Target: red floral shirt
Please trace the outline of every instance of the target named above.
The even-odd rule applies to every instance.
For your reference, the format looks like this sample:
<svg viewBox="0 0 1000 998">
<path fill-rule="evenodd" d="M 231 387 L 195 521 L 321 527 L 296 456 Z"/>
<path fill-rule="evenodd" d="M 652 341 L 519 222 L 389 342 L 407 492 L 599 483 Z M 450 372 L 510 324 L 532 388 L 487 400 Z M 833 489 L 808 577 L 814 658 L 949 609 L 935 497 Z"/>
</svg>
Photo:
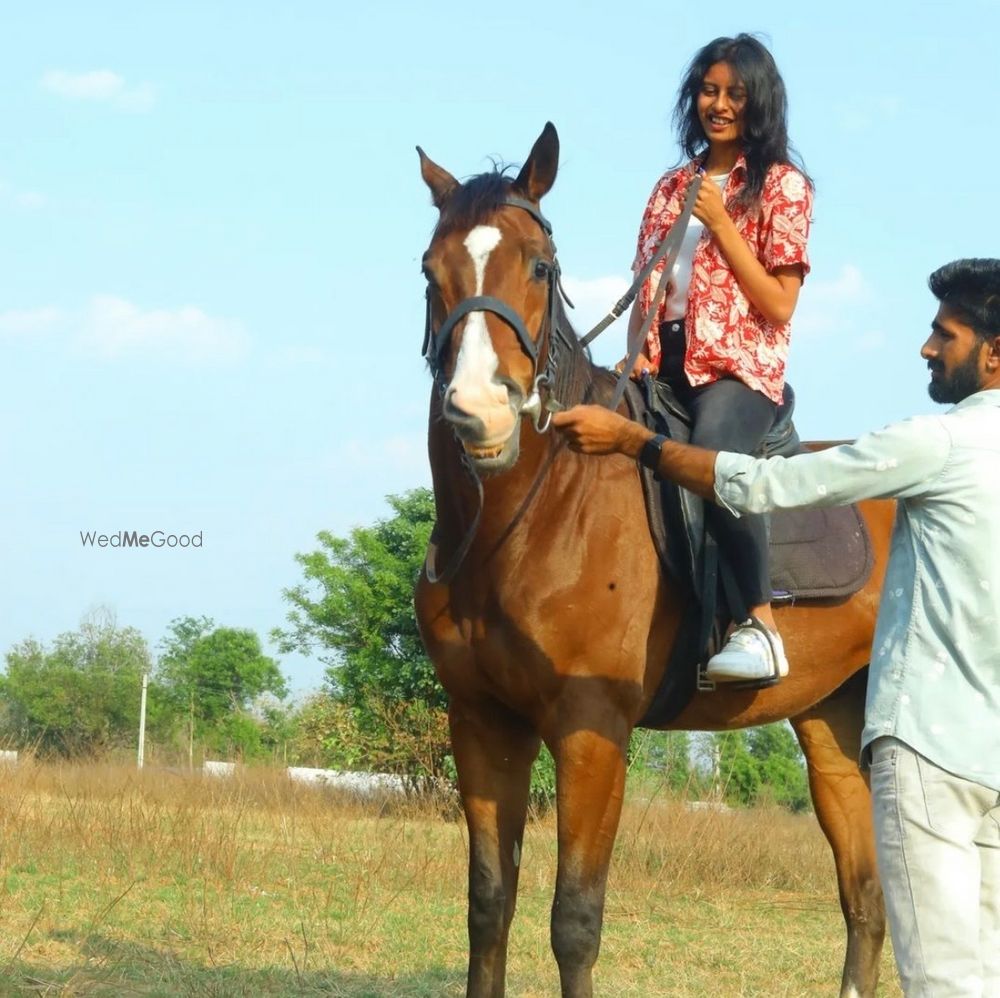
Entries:
<svg viewBox="0 0 1000 998">
<path fill-rule="evenodd" d="M 776 324 L 767 320 L 750 302 L 735 277 L 717 242 L 706 228 L 694 251 L 685 322 L 686 348 L 684 371 L 693 386 L 732 376 L 780 404 L 782 398 L 791 324 Z M 733 200 L 745 182 L 746 164 L 742 155 L 732 170 L 722 195 L 737 229 L 769 273 L 782 266 L 801 265 L 804 278 L 809 270 L 807 243 L 813 204 L 812 188 L 801 173 L 789 164 L 776 164 L 768 171 L 759 205 L 749 210 Z M 664 175 L 655 186 L 641 222 L 634 273 L 647 263 L 682 210 L 685 194 L 698 164 L 693 162 Z M 661 354 L 658 326 L 664 317 L 662 300 L 658 318 L 647 337 L 646 356 L 659 369 Z M 662 263 L 639 290 L 639 306 L 646 314 L 663 270 Z"/>
</svg>

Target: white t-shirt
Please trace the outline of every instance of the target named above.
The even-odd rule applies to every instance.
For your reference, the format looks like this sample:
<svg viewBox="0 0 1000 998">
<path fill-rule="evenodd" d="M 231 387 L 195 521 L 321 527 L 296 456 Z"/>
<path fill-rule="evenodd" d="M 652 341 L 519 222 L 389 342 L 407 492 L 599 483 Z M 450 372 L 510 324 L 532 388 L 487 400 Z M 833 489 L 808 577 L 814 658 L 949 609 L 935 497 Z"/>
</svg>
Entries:
<svg viewBox="0 0 1000 998">
<path fill-rule="evenodd" d="M 694 252 L 705 230 L 702 222 L 692 215 L 672 270 L 665 303 L 665 317 L 667 321 L 682 321 L 686 315 L 689 286 Z M 710 179 L 719 185 L 720 189 L 724 190 L 730 173 L 715 175 L 708 175 Z"/>
</svg>

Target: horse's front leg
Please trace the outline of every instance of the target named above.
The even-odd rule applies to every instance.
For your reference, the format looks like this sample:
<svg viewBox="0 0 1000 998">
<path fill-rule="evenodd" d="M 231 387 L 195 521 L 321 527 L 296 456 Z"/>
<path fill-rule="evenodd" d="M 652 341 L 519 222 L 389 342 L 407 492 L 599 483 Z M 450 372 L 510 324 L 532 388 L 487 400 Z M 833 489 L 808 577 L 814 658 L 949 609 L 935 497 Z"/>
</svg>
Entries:
<svg viewBox="0 0 1000 998">
<path fill-rule="evenodd" d="M 876 993 L 885 928 L 885 918 L 881 887 L 877 875 L 871 800 L 868 786 L 858 766 L 865 693 L 864 674 L 852 677 L 837 692 L 791 720 L 807 761 L 811 794 L 817 817 L 834 853 L 841 904 L 847 928 L 847 947 L 840 994 L 843 998 L 872 998 Z"/>
<path fill-rule="evenodd" d="M 540 747 L 540 738 L 501 705 L 493 701 L 471 704 L 453 700 L 449 710 L 450 730 L 461 796 L 469 832 L 469 892 L 468 925 L 470 949 L 467 988 L 468 998 L 500 998 L 504 995 L 508 931 L 514 913 L 520 860 L 529 790 L 531 767 Z"/>
<path fill-rule="evenodd" d="M 556 888 L 551 917 L 551 943 L 559 968 L 563 998 L 589 998 L 592 994 L 592 970 L 599 952 L 608 869 L 621 812 L 625 780 L 627 745 L 631 726 L 606 697 L 602 703 L 574 703 L 567 708 L 556 736 L 550 740 L 557 771 L 558 838 L 558 867 Z"/>
</svg>

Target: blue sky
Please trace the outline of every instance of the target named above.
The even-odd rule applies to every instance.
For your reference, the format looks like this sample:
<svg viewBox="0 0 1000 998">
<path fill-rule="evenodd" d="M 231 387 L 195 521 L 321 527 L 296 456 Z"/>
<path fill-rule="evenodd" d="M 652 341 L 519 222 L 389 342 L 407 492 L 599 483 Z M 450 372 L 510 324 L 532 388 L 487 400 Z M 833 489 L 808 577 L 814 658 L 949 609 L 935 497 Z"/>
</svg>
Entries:
<svg viewBox="0 0 1000 998">
<path fill-rule="evenodd" d="M 677 159 L 668 116 L 683 67 L 696 49 L 717 35 L 756 30 L 768 41 L 789 87 L 792 137 L 817 185 L 812 262 L 793 327 L 791 372 L 802 436 L 840 439 L 932 407 L 918 351 L 934 309 L 925 276 L 955 256 L 1000 256 L 1000 218 L 994 176 L 1000 145 L 995 112 L 1000 3 L 760 3 L 477 5 L 446 2 L 136 4 L 96 2 L 8 5 L 0 47 L 0 382 L 0 461 L 6 484 L 0 499 L 0 652 L 30 634 L 46 642 L 101 605 L 157 643 L 171 618 L 192 613 L 266 633 L 285 619 L 280 590 L 300 580 L 293 553 L 310 550 L 320 528 L 342 534 L 387 512 L 383 496 L 429 483 L 423 440 L 429 383 L 421 362 L 422 288 L 418 262 L 435 219 L 413 150 L 416 144 L 460 178 L 490 168 L 490 156 L 520 162 L 547 119 L 560 130 L 560 178 L 546 201 L 581 330 L 587 328 L 625 288 L 640 213 L 656 177 Z M 83 549 L 79 531 L 154 530 L 204 533 L 198 551 Z M 320 663 L 292 655 L 281 662 L 299 692 L 320 685 Z M 623 353 L 624 330 L 615 326 L 596 347 L 596 359 L 610 363 Z"/>
</svg>

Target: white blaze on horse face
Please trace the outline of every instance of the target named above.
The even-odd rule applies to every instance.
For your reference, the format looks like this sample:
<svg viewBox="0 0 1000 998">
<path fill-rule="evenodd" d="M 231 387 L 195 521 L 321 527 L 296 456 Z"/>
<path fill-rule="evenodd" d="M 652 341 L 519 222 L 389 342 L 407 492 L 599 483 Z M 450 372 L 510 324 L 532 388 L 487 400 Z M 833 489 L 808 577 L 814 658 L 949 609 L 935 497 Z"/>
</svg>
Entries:
<svg viewBox="0 0 1000 998">
<path fill-rule="evenodd" d="M 497 369 L 499 362 L 489 337 L 484 312 L 479 311 L 468 314 L 454 376 L 451 382 L 453 388 L 463 387 L 470 391 L 490 383 Z M 483 294 L 486 266 L 492 251 L 501 241 L 501 232 L 494 226 L 477 226 L 469 232 L 464 243 L 472 259 L 476 278 L 475 297 Z"/>
<path fill-rule="evenodd" d="M 491 252 L 499 243 L 502 237 L 499 229 L 493 226 L 485 226 L 481 225 L 472 229 L 463 242 L 472 257 L 476 275 L 476 295 L 482 295 L 485 276 L 485 268 Z"/>
<path fill-rule="evenodd" d="M 490 339 L 484 311 L 477 311 L 469 314 L 465 322 L 455 370 L 449 386 L 450 401 L 458 409 L 481 420 L 484 425 L 488 442 L 503 442 L 513 429 L 515 420 L 509 405 L 507 388 L 493 381 L 500 362 Z M 491 252 L 501 242 L 501 232 L 497 227 L 480 225 L 470 231 L 464 241 L 473 263 L 476 281 L 475 296 L 483 294 L 486 269 Z"/>
</svg>

